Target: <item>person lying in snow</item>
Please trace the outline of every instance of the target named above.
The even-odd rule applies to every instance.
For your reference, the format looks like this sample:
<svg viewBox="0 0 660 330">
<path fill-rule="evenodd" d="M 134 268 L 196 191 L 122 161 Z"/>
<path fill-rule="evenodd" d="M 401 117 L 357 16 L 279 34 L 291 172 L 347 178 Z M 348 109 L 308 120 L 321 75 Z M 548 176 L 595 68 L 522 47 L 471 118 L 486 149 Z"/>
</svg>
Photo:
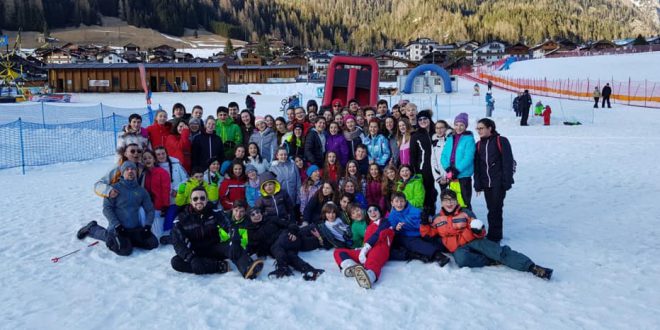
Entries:
<svg viewBox="0 0 660 330">
<path fill-rule="evenodd" d="M 490 265 L 503 264 L 516 270 L 530 272 L 538 277 L 549 280 L 554 270 L 539 266 L 523 254 L 513 250 L 507 246 L 502 246 L 492 241 L 485 239 L 486 231 L 484 224 L 468 210 L 464 210 L 458 205 L 456 193 L 450 190 L 446 190 L 441 195 L 442 207 L 440 213 L 431 223 L 420 225 L 421 236 L 430 237 L 439 236 L 447 249 L 452 253 L 456 263 L 460 267 L 482 267 Z"/>
</svg>

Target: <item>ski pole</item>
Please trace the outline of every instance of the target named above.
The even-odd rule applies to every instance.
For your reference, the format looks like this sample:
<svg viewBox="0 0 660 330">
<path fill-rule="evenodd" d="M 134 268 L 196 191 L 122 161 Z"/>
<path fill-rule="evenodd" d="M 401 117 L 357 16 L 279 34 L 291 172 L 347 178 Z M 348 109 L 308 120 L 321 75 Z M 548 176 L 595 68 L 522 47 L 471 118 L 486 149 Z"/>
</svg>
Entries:
<svg viewBox="0 0 660 330">
<path fill-rule="evenodd" d="M 50 260 L 54 263 L 60 262 L 59 261 L 62 259 L 66 257 L 76 253 L 82 250 L 84 248 L 80 248 L 76 250 L 63 255 L 59 257 L 55 257 Z M 86 246 L 86 248 L 92 247 L 97 245 L 99 242 L 100 241 L 96 241 Z"/>
</svg>

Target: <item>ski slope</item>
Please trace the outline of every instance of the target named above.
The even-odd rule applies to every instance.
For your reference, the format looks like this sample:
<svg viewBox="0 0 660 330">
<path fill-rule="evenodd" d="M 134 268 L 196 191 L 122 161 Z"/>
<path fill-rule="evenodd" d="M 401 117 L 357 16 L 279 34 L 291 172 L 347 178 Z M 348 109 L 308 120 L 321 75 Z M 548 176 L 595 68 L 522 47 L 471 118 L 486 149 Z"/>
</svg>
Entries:
<svg viewBox="0 0 660 330">
<path fill-rule="evenodd" d="M 170 245 L 149 252 L 137 251 L 130 257 L 119 257 L 101 245 L 84 250 L 55 264 L 49 259 L 89 244 L 93 240 L 77 241 L 75 234 L 79 227 L 94 219 L 105 225 L 101 210 L 102 200 L 92 192 L 93 183 L 113 166 L 114 158 L 30 168 L 24 177 L 18 168 L 0 171 L 2 186 L 0 244 L 4 264 L 0 271 L 3 287 L 0 297 L 0 318 L 5 329 L 284 329 L 469 329 L 660 329 L 658 275 L 660 271 L 657 254 L 660 244 L 658 224 L 660 181 L 655 178 L 660 157 L 660 138 L 656 133 L 660 123 L 660 111 L 614 105 L 614 109 L 592 112 L 590 102 L 547 100 L 554 110 L 553 126 L 543 127 L 539 118 L 532 118 L 530 127 L 520 127 L 509 106 L 512 95 L 495 89 L 496 109 L 494 115 L 498 131 L 510 139 L 518 166 L 514 186 L 505 199 L 503 242 L 556 272 L 549 282 L 501 266 L 478 269 L 457 268 L 453 262 L 444 268 L 417 262 L 390 262 L 372 291 L 365 291 L 339 273 L 329 250 L 301 253 L 313 266 L 327 270 L 316 282 L 304 282 L 300 276 L 270 281 L 265 275 L 273 269 L 272 259 L 266 260 L 266 267 L 258 280 L 246 281 L 235 271 L 222 275 L 196 276 L 174 272 L 168 263 L 174 252 Z M 233 100 L 243 105 L 246 93 L 257 91 L 257 114 L 277 114 L 280 99 L 302 91 L 305 100 L 315 95 L 315 84 L 231 85 L 229 94 L 154 94 L 154 101 L 170 109 L 173 103 L 180 100 L 189 108 L 198 103 L 211 112 Z M 483 85 L 481 97 L 472 97 L 472 83 L 460 80 L 458 94 L 440 96 L 434 117 L 452 121 L 457 112 L 468 111 L 472 131 L 478 118 L 485 114 Z M 111 104 L 117 106 L 138 106 L 144 102 L 141 94 L 76 94 L 79 102 Z M 562 108 L 588 117 L 582 126 L 560 126 Z M 475 213 L 486 222 L 486 209 L 483 197 L 472 196 Z M 427 106 L 435 106 L 427 94 L 407 97 Z M 630 64 L 629 70 L 644 74 L 644 70 Z"/>
</svg>

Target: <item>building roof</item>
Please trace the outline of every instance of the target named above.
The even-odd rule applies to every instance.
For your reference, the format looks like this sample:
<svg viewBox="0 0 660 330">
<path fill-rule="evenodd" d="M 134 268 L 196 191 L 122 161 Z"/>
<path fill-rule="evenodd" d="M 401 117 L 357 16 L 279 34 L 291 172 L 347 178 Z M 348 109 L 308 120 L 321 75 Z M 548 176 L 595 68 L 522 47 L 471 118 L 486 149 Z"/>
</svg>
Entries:
<svg viewBox="0 0 660 330">
<path fill-rule="evenodd" d="M 55 64 L 46 66 L 47 69 L 111 69 L 109 68 L 118 69 L 138 69 L 138 63 L 125 63 L 115 64 L 93 63 L 85 63 L 83 64 Z M 213 63 L 144 63 L 145 69 L 161 68 L 218 68 L 224 65 L 223 61 Z"/>
</svg>

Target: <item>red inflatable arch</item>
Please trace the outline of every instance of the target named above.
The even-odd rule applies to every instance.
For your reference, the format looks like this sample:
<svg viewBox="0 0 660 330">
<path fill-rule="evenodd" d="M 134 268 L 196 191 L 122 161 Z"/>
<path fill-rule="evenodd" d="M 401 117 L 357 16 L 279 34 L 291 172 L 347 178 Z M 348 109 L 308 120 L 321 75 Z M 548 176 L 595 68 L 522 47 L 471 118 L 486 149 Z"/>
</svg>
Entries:
<svg viewBox="0 0 660 330">
<path fill-rule="evenodd" d="M 345 106 L 350 99 L 356 99 L 360 106 L 375 106 L 378 100 L 379 80 L 379 71 L 377 61 L 372 57 L 362 57 L 334 56 L 330 62 L 328 68 L 328 74 L 325 85 L 324 94 L 322 102 L 322 106 L 331 106 L 332 99 L 340 99 Z"/>
</svg>

